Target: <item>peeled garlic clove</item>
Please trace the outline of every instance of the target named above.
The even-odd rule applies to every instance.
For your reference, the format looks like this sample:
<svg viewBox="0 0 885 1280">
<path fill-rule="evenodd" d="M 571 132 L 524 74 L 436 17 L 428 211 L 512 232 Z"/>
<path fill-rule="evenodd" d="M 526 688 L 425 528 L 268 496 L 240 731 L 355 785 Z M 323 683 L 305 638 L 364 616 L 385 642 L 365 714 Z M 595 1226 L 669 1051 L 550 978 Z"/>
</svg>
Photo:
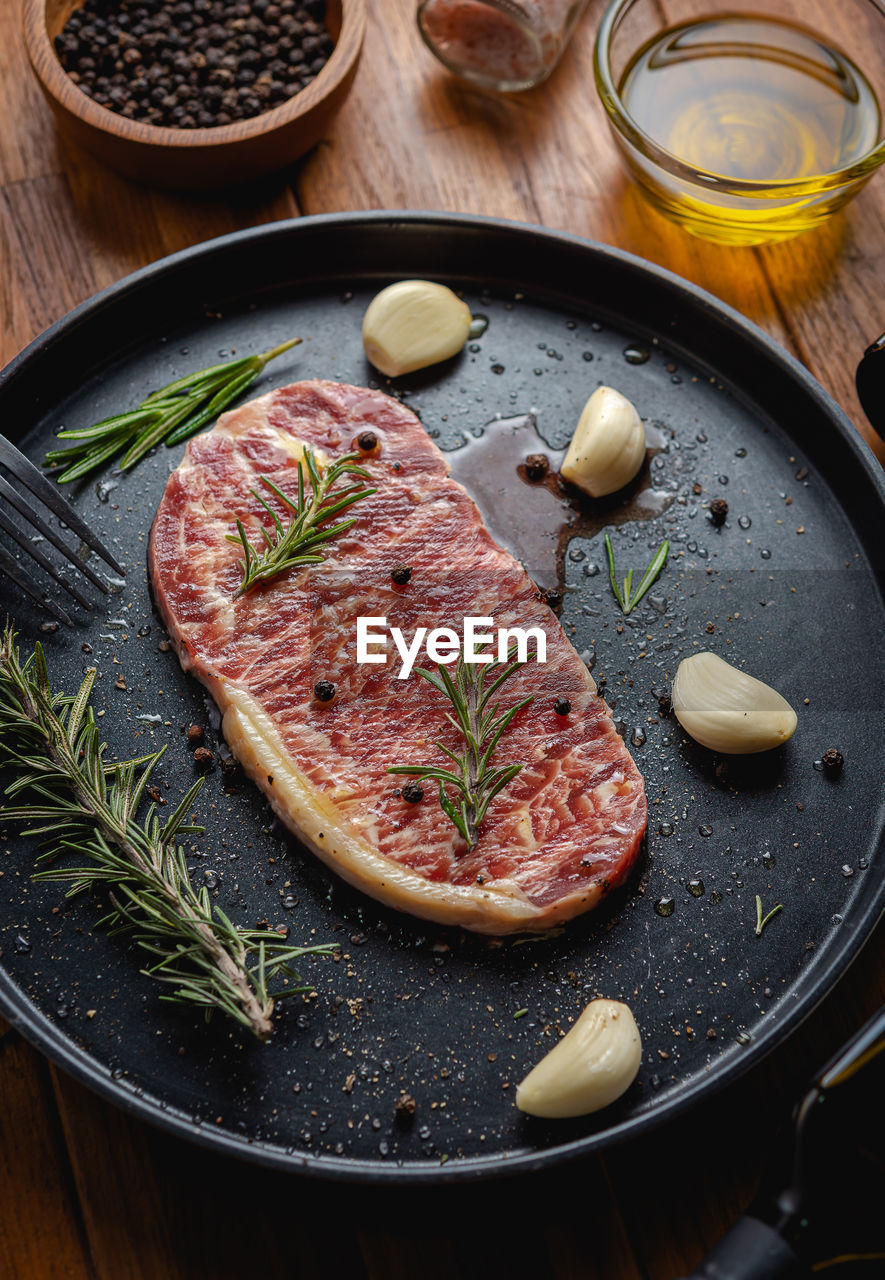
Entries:
<svg viewBox="0 0 885 1280">
<path fill-rule="evenodd" d="M 517 1088 L 516 1105 L 525 1113 L 544 1118 L 564 1118 L 585 1115 L 607 1106 L 625 1092 L 637 1075 L 641 1061 L 641 1039 L 632 1013 L 627 1005 L 608 999 L 596 999 L 588 1005 L 568 1033 L 533 1069 Z"/>
<path fill-rule="evenodd" d="M 429 366 L 452 357 L 464 347 L 473 317 L 467 305 L 444 285 L 422 280 L 399 281 L 382 290 L 370 303 L 363 320 L 362 337 L 366 355 L 374 366 L 387 376 L 397 376 Z"/>
<path fill-rule="evenodd" d="M 646 449 L 645 433 L 639 414 L 631 402 L 615 389 L 602 385 L 591 395 L 581 415 L 561 468 L 562 476 L 594 497 L 601 497 L 621 489 L 634 478 L 644 461 Z"/>
<path fill-rule="evenodd" d="M 712 652 L 701 652 L 681 661 L 673 683 L 671 699 L 674 712 L 682 727 L 698 742 L 714 751 L 730 754 L 746 754 L 768 750 L 788 740 L 797 728 L 797 716 L 790 704 L 775 690 L 761 681 L 735 668 Z"/>
</svg>

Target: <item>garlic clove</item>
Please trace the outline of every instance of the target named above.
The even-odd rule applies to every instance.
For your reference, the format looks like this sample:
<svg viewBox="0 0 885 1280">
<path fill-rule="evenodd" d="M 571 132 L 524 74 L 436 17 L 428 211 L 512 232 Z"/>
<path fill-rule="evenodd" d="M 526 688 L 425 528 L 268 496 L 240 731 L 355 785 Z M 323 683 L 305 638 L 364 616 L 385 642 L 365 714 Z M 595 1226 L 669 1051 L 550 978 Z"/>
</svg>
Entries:
<svg viewBox="0 0 885 1280">
<path fill-rule="evenodd" d="M 787 741 L 797 728 L 797 716 L 790 704 L 775 690 L 763 682 L 735 668 L 712 652 L 701 652 L 681 661 L 673 682 L 671 699 L 674 712 L 682 727 L 698 742 L 712 750 L 728 754 L 746 754 L 769 750 Z"/>
<path fill-rule="evenodd" d="M 395 283 L 382 290 L 370 303 L 363 320 L 362 336 L 365 353 L 373 365 L 388 376 L 398 376 L 432 365 L 452 357 L 462 349 L 468 338 L 472 315 L 466 304 L 444 285 L 423 280 L 407 280 Z"/>
<path fill-rule="evenodd" d="M 544 1118 L 564 1118 L 585 1115 L 607 1106 L 626 1091 L 637 1075 L 641 1061 L 641 1038 L 633 1015 L 628 1005 L 608 999 L 596 999 L 587 1006 L 572 1028 L 532 1070 L 517 1088 L 516 1105 L 525 1113 Z"/>
<path fill-rule="evenodd" d="M 591 395 L 584 407 L 561 468 L 561 476 L 594 497 L 601 497 L 620 490 L 633 479 L 643 464 L 646 451 L 645 432 L 637 410 L 629 400 L 612 387 L 601 386 Z"/>
</svg>

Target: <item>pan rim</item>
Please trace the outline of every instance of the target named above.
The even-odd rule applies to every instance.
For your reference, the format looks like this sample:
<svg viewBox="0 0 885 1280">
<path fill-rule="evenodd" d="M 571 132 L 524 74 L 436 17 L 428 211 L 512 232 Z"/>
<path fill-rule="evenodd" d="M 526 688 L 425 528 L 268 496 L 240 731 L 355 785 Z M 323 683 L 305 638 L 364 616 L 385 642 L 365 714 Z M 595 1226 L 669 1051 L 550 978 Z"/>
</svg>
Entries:
<svg viewBox="0 0 885 1280">
<path fill-rule="evenodd" d="M 418 1161 L 398 1164 L 322 1154 L 290 1153 L 280 1147 L 200 1126 L 172 1108 L 163 1109 L 148 1095 L 137 1096 L 130 1085 L 115 1079 L 31 1002 L 7 972 L 0 968 L 0 1010 L 17 1032 L 78 1081 L 131 1114 L 187 1141 L 267 1167 L 337 1182 L 434 1185 L 533 1172 L 589 1155 L 643 1134 L 683 1113 L 687 1108 L 721 1093 L 791 1035 L 842 977 L 871 937 L 885 908 L 885 880 L 851 918 L 793 1006 L 754 1036 L 753 1042 L 699 1085 L 664 1099 L 653 1109 L 600 1131 L 538 1151 L 452 1159 L 447 1165 Z M 248 247 L 256 243 L 322 228 L 382 227 L 402 223 L 429 230 L 482 231 L 555 244 L 656 280 L 682 304 L 703 307 L 800 385 L 834 427 L 885 511 L 885 472 L 846 414 L 803 365 L 753 322 L 710 293 L 674 273 L 623 250 L 539 225 L 470 214 L 401 210 L 373 210 L 308 216 L 268 223 L 205 241 L 149 264 L 84 301 L 34 339 L 0 373 L 0 394 L 45 357 L 77 327 L 153 282 L 174 274 L 187 264 Z"/>
</svg>

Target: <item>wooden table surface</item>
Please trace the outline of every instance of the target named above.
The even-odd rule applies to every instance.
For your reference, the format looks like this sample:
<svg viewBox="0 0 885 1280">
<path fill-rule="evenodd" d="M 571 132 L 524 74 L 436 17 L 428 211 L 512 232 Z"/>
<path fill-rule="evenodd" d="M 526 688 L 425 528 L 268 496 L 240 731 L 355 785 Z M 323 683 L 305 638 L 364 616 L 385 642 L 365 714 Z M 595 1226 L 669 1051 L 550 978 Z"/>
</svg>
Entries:
<svg viewBox="0 0 885 1280">
<path fill-rule="evenodd" d="M 357 1192 L 267 1173 L 191 1147 L 122 1114 L 62 1074 L 0 1022 L 0 1047 L 0 1276 L 14 1280 L 225 1280 L 233 1276 L 380 1277 L 554 1276 L 617 1280 L 671 1280 L 688 1272 L 750 1201 L 773 1130 L 807 1075 L 883 1001 L 885 957 L 881 929 L 852 970 L 793 1038 L 738 1085 L 657 1134 L 569 1168 L 562 1176 L 513 1179 L 456 1193 Z M 16 5 L 5 0 L 0 18 L 0 365 L 74 305 L 138 267 L 209 237 L 276 219 L 345 209 L 420 208 L 474 212 L 543 224 L 629 249 L 701 284 L 760 324 L 810 368 L 885 460 L 856 400 L 852 375 L 861 351 L 885 326 L 885 176 L 879 176 L 832 225 L 783 245 L 730 251 L 689 238 L 652 212 L 622 175 L 592 83 L 592 41 L 603 0 L 594 0 L 560 69 L 545 87 L 507 98 L 467 88 L 445 74 L 422 47 L 414 26 L 415 0 L 368 0 L 369 29 L 355 89 L 327 140 L 297 167 L 261 185 L 217 196 L 185 197 L 144 190 L 105 171 L 87 155 L 62 149 L 26 62 Z"/>
</svg>

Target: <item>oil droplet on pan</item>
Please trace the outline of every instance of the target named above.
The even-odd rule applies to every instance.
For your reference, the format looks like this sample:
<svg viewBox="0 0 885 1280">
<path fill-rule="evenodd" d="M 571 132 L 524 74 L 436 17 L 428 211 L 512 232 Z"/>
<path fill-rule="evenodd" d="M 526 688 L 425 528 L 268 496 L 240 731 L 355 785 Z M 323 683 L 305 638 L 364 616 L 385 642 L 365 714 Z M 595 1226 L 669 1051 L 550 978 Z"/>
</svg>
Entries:
<svg viewBox="0 0 885 1280">
<path fill-rule="evenodd" d="M 639 365 L 646 363 L 650 357 L 648 350 L 637 345 L 630 345 L 624 349 L 623 355 L 628 364 Z"/>
</svg>

